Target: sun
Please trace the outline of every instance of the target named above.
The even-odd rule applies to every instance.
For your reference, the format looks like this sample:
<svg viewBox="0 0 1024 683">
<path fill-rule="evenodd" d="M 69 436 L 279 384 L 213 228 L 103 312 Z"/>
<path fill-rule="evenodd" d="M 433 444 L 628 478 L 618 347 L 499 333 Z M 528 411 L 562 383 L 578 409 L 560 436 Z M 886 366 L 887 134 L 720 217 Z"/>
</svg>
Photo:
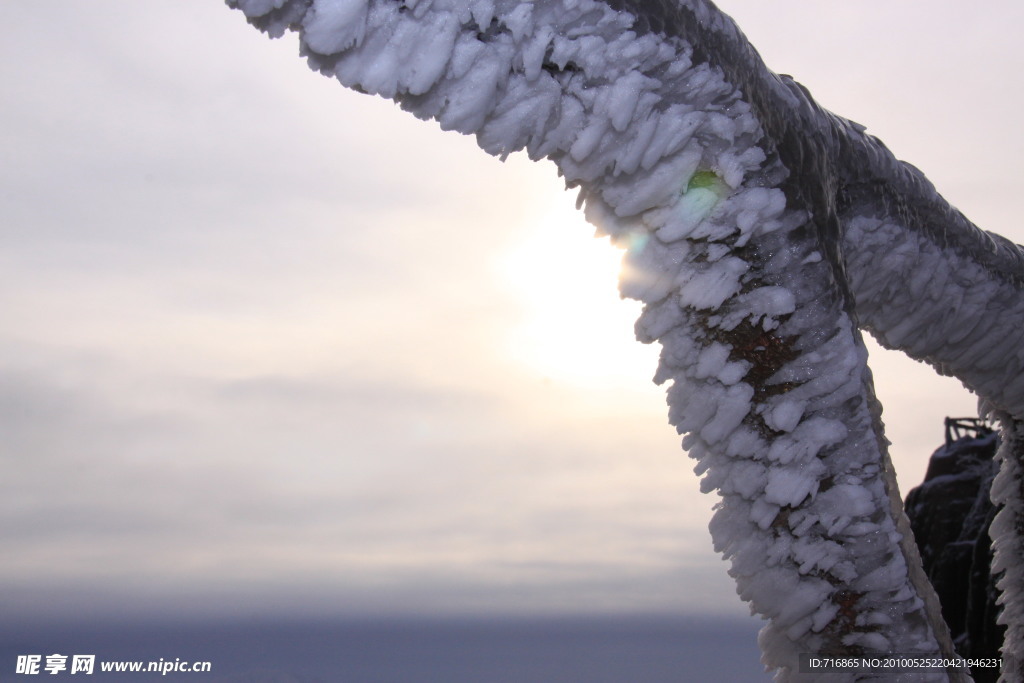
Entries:
<svg viewBox="0 0 1024 683">
<path fill-rule="evenodd" d="M 499 278 L 522 306 L 522 317 L 509 339 L 509 353 L 518 362 L 547 379 L 590 388 L 617 388 L 639 381 L 647 385 L 655 372 L 658 350 L 636 342 L 632 327 L 642 308 L 639 302 L 621 299 L 617 287 L 623 252 L 611 245 L 608 238 L 595 239 L 594 230 L 567 201 L 549 207 L 525 232 L 524 238 L 505 253 L 499 262 Z"/>
</svg>

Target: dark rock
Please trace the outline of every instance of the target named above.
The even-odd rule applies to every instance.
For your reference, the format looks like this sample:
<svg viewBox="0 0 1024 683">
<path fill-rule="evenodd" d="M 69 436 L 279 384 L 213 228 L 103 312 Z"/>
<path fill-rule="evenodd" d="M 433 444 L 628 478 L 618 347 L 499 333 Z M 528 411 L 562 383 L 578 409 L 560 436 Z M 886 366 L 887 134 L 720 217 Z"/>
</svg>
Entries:
<svg viewBox="0 0 1024 683">
<path fill-rule="evenodd" d="M 992 553 L 988 530 L 996 511 L 989 497 L 991 483 L 996 471 L 994 458 L 999 436 L 980 423 L 968 426 L 969 435 L 963 436 L 951 424 L 963 426 L 962 422 L 947 420 L 947 443 L 931 456 L 924 483 L 908 492 L 905 506 L 926 572 L 935 588 L 942 606 L 943 614 L 960 655 L 969 658 L 998 658 L 1005 627 L 996 624 L 998 592 L 990 572 Z M 995 669 L 978 669 L 972 672 L 976 681 L 996 681 Z"/>
</svg>

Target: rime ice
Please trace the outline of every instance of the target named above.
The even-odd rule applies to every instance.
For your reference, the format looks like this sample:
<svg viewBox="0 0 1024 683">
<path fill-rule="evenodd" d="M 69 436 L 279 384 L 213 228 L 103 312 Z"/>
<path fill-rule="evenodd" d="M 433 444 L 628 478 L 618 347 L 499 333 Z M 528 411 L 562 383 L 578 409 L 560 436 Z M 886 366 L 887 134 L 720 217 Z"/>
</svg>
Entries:
<svg viewBox="0 0 1024 683">
<path fill-rule="evenodd" d="M 781 149 L 765 128 L 790 125 L 761 118 L 733 76 L 697 50 L 683 32 L 659 31 L 630 12 L 631 3 L 588 0 L 227 0 L 273 36 L 295 28 L 310 65 L 352 88 L 394 99 L 418 117 L 436 119 L 443 128 L 475 135 L 483 150 L 502 157 L 519 150 L 554 161 L 570 187 L 578 187 L 589 219 L 628 250 L 621 292 L 646 304 L 636 327 L 638 339 L 663 346 L 655 381 L 667 384 L 670 417 L 703 478 L 702 488 L 720 495 L 711 527 L 715 547 L 730 563 L 740 597 L 768 621 L 761 635 L 765 663 L 785 679 L 794 673 L 799 652 L 865 652 L 936 653 L 950 645 L 935 625 L 936 604 L 916 559 L 884 449 L 866 361 L 836 245 L 820 237 L 838 217 L 791 190 L 795 175 L 806 170 L 786 163 L 814 151 Z M 741 44 L 739 31 L 708 2 L 680 2 L 678 22 L 727 44 Z M 901 305 L 877 326 L 895 346 L 910 335 L 928 347 L 927 324 Z M 859 302 L 881 300 L 897 285 L 871 281 L 873 250 L 861 248 L 852 268 Z M 815 109 L 795 83 L 773 77 L 757 85 L 804 117 Z M 872 236 L 893 243 L 883 224 L 863 221 L 853 225 L 854 248 Z M 908 283 L 910 292 L 943 286 L 919 276 Z M 925 248 L 911 244 L 902 247 L 925 258 Z M 946 680 L 921 673 L 906 680 Z M 976 355 L 966 342 L 960 355 Z"/>
</svg>

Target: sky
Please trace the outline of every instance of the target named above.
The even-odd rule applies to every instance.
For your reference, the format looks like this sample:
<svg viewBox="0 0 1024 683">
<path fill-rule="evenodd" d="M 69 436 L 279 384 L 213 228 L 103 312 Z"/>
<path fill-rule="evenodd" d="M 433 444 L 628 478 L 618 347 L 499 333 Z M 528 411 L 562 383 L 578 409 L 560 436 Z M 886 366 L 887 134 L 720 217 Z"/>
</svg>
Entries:
<svg viewBox="0 0 1024 683">
<path fill-rule="evenodd" d="M 706 531 L 711 508 L 667 419 L 663 391 L 650 382 L 658 353 L 631 337 L 638 306 L 615 293 L 616 255 L 576 213 L 551 164 L 489 158 L 466 138 L 414 119 L 388 102 L 350 92 L 305 68 L 293 37 L 270 41 L 217 0 L 3 0 L 0 51 L 0 155 L 0 454 L 5 474 L 0 484 L 0 615 L 267 614 L 746 614 Z M 944 196 L 982 227 L 1024 242 L 1018 218 L 1019 160 L 1024 153 L 1020 3 L 898 2 L 822 3 L 809 0 L 722 0 L 771 68 L 801 80 L 825 107 L 865 125 L 900 157 L 923 169 Z M 975 400 L 953 380 L 873 346 L 872 363 L 902 490 L 921 481 L 929 453 L 942 442 L 942 417 L 975 414 Z"/>
</svg>

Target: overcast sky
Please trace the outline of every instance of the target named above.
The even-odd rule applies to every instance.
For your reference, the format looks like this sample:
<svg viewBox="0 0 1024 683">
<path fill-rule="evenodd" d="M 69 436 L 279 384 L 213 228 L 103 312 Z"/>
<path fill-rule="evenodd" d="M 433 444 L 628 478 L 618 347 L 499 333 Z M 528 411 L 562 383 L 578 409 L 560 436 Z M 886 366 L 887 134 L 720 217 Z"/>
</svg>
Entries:
<svg viewBox="0 0 1024 683">
<path fill-rule="evenodd" d="M 662 390 L 650 383 L 657 352 L 631 340 L 637 305 L 617 300 L 614 251 L 594 239 L 550 165 L 488 158 L 468 139 L 414 119 L 386 101 L 355 94 L 305 68 L 293 37 L 271 42 L 217 0 L 2 0 L 0 171 L 0 538 L 0 613 L 132 612 L 229 613 L 513 613 L 658 611 L 745 615 L 706 530 L 714 497 L 700 495 L 692 467 L 667 421 Z M 825 107 L 859 122 L 926 173 L 945 196 L 982 227 L 1024 242 L 1019 216 L 1024 8 L 1017 2 L 858 2 L 722 0 L 771 67 L 801 80 Z M 873 364 L 902 488 L 919 483 L 929 453 L 942 442 L 942 416 L 973 414 L 976 403 L 956 382 L 890 354 Z"/>
</svg>

